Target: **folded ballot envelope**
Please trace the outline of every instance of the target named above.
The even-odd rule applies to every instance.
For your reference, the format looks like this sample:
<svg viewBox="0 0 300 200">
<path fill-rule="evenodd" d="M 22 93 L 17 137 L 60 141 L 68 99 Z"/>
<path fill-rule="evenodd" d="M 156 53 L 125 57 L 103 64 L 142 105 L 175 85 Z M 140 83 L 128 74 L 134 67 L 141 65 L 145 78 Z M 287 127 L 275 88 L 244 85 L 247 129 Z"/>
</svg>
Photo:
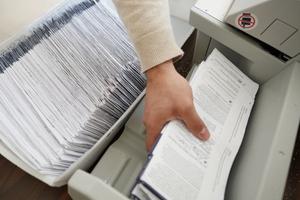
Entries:
<svg viewBox="0 0 300 200">
<path fill-rule="evenodd" d="M 77 169 L 88 170 L 90 166 L 94 163 L 116 135 L 120 129 L 121 129 L 144 95 L 143 91 L 131 106 L 127 110 L 123 115 L 107 132 L 97 143 L 80 158 L 69 167 L 64 173 L 57 177 L 47 176 L 49 175 L 43 175 L 39 173 L 28 165 L 14 154 L 4 143 L 0 141 L 0 153 L 6 158 L 20 168 L 29 174 L 51 186 L 59 187 L 66 184 L 69 179 Z"/>
<path fill-rule="evenodd" d="M 0 92 L 3 97 L 0 101 L 0 129 L 0 153 L 10 161 L 29 174 L 51 186 L 61 186 L 66 184 L 71 175 L 78 169 L 87 170 L 98 158 L 123 126 L 134 109 L 144 95 L 145 79 L 139 68 L 139 63 L 133 47 L 128 40 L 126 32 L 110 1 L 97 2 L 90 0 L 77 0 L 75 1 L 65 1 L 56 6 L 40 19 L 37 20 L 23 31 L 15 35 L 1 44 L 0 49 L 0 88 L 7 90 Z M 46 137 L 42 129 L 33 125 L 41 121 L 48 127 L 53 128 L 55 136 L 50 134 Z M 62 111 L 60 118 L 51 113 L 61 104 Z M 60 125 L 60 120 L 54 120 L 55 117 L 65 121 L 61 131 L 53 125 Z M 51 90 L 46 90 L 47 81 L 53 81 Z M 64 100 L 72 100 L 73 96 L 75 101 L 70 103 L 68 108 Z M 8 92 L 16 101 L 6 101 L 9 97 Z M 30 111 L 27 116 L 21 117 L 20 113 L 27 114 L 26 110 Z M 42 78 L 38 80 L 39 76 L 35 77 L 35 73 L 40 73 Z M 60 92 L 61 97 L 55 96 L 54 92 Z M 41 88 L 45 89 L 46 93 L 39 93 Z M 50 163 L 43 165 L 47 162 L 42 163 L 43 159 Z M 80 130 L 73 133 L 69 130 Z M 24 111 L 20 104 L 24 103 Z M 52 138 L 49 142 L 44 138 Z M 27 151 L 33 154 L 28 156 Z M 29 103 L 33 108 L 31 112 Z M 77 107 L 79 112 L 75 115 Z M 42 120 L 37 117 L 44 117 Z M 24 102 L 20 97 L 24 97 Z M 31 127 L 33 131 L 28 131 Z M 102 133 L 97 132 L 102 129 Z M 36 132 L 32 135 L 27 134 Z M 17 88 L 14 92 L 13 88 Z M 62 157 L 54 157 L 58 155 Z"/>
</svg>

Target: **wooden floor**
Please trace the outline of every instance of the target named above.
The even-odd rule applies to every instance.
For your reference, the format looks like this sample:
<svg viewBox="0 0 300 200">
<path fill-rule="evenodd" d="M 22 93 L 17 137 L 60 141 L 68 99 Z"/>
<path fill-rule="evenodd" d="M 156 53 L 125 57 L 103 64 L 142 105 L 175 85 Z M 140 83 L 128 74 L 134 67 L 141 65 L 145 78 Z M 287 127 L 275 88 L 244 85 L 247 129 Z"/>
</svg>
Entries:
<svg viewBox="0 0 300 200">
<path fill-rule="evenodd" d="M 69 200 L 71 199 L 68 195 L 66 187 L 57 188 L 53 188 L 48 186 L 40 181 L 27 174 L 1 156 L 0 157 L 0 199 L 3 200 Z"/>
</svg>

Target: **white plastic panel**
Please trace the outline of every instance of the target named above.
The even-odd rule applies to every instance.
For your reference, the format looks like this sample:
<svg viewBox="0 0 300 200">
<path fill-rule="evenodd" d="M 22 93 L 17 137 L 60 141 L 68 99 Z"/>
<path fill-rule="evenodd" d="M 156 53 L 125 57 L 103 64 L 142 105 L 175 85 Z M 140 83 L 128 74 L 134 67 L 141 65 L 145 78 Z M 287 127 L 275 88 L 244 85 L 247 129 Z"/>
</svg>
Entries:
<svg viewBox="0 0 300 200">
<path fill-rule="evenodd" d="M 300 115 L 300 64 L 295 62 L 261 86 L 258 94 L 252 116 L 248 126 L 245 138 L 231 172 L 228 185 L 226 199 L 235 200 L 262 200 L 269 199 L 276 200 L 282 199 L 282 195 L 284 190 L 287 176 L 299 125 Z"/>
<path fill-rule="evenodd" d="M 101 199 L 106 200 L 127 200 L 129 199 L 120 193 L 115 189 L 111 187 L 96 177 L 89 174 L 83 171 L 79 170 L 74 175 L 70 180 L 68 184 L 69 184 L 69 193 L 73 199 L 84 200 L 84 199 L 89 200 L 97 200 Z"/>
</svg>

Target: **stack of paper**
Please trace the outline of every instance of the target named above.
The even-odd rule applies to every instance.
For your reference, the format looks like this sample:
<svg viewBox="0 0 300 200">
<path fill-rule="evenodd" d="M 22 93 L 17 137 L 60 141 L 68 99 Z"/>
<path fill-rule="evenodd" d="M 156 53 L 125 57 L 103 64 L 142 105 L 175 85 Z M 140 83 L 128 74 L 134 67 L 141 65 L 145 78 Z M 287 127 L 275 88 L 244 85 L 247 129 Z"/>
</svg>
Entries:
<svg viewBox="0 0 300 200">
<path fill-rule="evenodd" d="M 28 32 L 17 40 L 11 46 L 0 53 L 0 140 L 22 160 L 40 173 L 53 176 L 57 176 L 61 174 L 95 144 L 122 115 L 145 87 L 145 79 L 140 72 L 139 64 L 133 47 L 128 40 L 127 35 L 121 22 L 110 13 L 101 3 L 97 4 L 93 1 L 87 0 L 71 1 L 61 8 L 53 12 L 30 28 Z"/>
<path fill-rule="evenodd" d="M 245 131 L 250 112 L 254 103 L 255 95 L 258 89 L 258 85 L 246 76 L 218 51 L 215 49 L 205 62 L 201 63 L 197 70 L 190 80 L 190 84 L 192 88 L 196 110 L 203 120 L 211 133 L 210 139 L 204 142 L 199 140 L 190 133 L 181 121 L 173 121 L 166 125 L 158 142 L 153 151 L 149 156 L 149 160 L 137 182 L 132 192 L 133 197 L 142 200 L 146 199 L 191 200 L 197 199 L 202 200 L 204 199 L 215 200 L 223 199 L 226 184 L 231 166 L 241 144 Z"/>
</svg>

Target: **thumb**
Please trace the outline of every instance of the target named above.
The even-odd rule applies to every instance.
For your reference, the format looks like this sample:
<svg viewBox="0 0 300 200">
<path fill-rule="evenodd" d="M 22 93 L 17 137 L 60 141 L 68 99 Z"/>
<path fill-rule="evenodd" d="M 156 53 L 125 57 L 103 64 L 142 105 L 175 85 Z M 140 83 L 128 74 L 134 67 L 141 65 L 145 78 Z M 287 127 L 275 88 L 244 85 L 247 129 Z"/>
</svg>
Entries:
<svg viewBox="0 0 300 200">
<path fill-rule="evenodd" d="M 146 126 L 147 135 L 146 136 L 146 145 L 147 151 L 150 151 L 152 147 L 156 141 L 158 137 L 159 136 L 164 124 L 164 123 L 161 122 L 163 121 L 156 121 L 156 123 L 152 123 L 152 125 Z"/>
<path fill-rule="evenodd" d="M 206 126 L 199 116 L 195 109 L 194 105 L 190 110 L 185 112 L 185 113 L 182 117 L 182 119 L 186 125 L 189 130 L 198 138 L 205 141 L 206 140 L 208 140 L 210 136 L 209 132 Z"/>
</svg>

